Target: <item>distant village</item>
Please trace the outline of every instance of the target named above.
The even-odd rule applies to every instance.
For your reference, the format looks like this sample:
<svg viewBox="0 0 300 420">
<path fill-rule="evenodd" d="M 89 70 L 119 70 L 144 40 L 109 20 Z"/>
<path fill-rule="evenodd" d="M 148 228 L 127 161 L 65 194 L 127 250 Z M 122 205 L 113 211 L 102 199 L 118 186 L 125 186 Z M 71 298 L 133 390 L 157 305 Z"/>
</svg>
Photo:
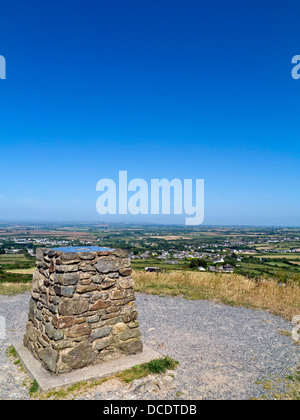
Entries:
<svg viewBox="0 0 300 420">
<path fill-rule="evenodd" d="M 176 265 L 183 260 L 192 260 L 205 261 L 205 264 L 199 264 L 198 269 L 200 271 L 232 273 L 235 267 L 239 267 L 239 262 L 243 260 L 243 255 L 248 256 L 272 252 L 273 253 L 287 254 L 289 253 L 300 252 L 300 248 L 295 248 L 280 250 L 275 249 L 272 247 L 256 248 L 260 243 L 269 244 L 291 241 L 291 238 L 285 237 L 281 237 L 264 240 L 259 239 L 252 241 L 246 240 L 228 241 L 226 240 L 220 244 L 204 243 L 198 246 L 187 244 L 181 246 L 184 250 L 175 248 L 173 240 L 172 246 L 167 249 L 157 249 L 157 243 L 150 241 L 146 235 L 137 238 L 133 241 L 125 241 L 130 251 L 129 256 L 132 260 L 147 260 L 160 261 L 171 266 Z M 81 240 L 53 239 L 47 237 L 41 238 L 32 237 L 24 238 L 12 238 L 0 237 L 0 248 L 4 254 L 17 254 L 26 251 L 30 256 L 35 257 L 35 249 L 38 247 L 58 247 L 75 245 L 79 246 L 96 245 L 94 241 Z M 226 261 L 232 254 L 236 257 L 234 266 Z M 107 246 L 103 241 L 103 237 L 97 237 L 96 242 L 102 246 Z M 146 271 L 155 271 L 157 267 L 146 267 Z M 300 239 L 297 237 L 293 237 L 293 242 Z M 144 250 L 140 251 L 141 247 Z"/>
</svg>

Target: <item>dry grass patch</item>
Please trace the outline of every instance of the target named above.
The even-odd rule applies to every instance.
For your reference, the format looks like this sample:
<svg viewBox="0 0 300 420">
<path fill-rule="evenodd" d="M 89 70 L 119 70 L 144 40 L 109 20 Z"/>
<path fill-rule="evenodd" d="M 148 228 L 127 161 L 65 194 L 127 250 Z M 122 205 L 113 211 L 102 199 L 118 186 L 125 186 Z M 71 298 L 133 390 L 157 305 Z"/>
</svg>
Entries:
<svg viewBox="0 0 300 420">
<path fill-rule="evenodd" d="M 10 296 L 26 292 L 30 292 L 32 288 L 32 284 L 30 283 L 0 283 L 0 295 L 10 295 Z"/>
<path fill-rule="evenodd" d="M 203 273 L 183 271 L 173 271 L 165 273 L 149 273 L 134 271 L 135 286 L 135 290 L 151 294 L 159 294 L 175 296 L 183 295 L 185 297 L 191 299 L 206 299 L 212 301 L 233 305 L 267 310 L 275 315 L 279 315 L 289 320 L 294 316 L 300 313 L 300 289 L 298 285 L 291 283 L 283 286 L 278 284 L 275 280 L 262 279 L 258 281 L 254 281 L 243 276 L 235 274 L 209 273 Z"/>
</svg>

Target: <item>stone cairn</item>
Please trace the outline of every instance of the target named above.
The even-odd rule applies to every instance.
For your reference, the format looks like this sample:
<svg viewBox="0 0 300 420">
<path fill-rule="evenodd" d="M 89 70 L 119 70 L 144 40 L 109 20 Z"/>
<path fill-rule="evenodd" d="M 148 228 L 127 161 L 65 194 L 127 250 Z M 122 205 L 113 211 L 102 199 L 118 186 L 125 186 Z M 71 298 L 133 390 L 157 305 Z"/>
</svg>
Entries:
<svg viewBox="0 0 300 420">
<path fill-rule="evenodd" d="M 128 355 L 140 353 L 143 348 L 138 327 L 137 312 L 133 288 L 134 283 L 131 275 L 130 260 L 126 251 L 120 250 L 104 250 L 92 252 L 76 248 L 77 252 L 64 252 L 59 250 L 40 248 L 37 252 L 37 268 L 33 276 L 33 286 L 29 309 L 29 315 L 24 338 L 24 344 L 32 353 L 50 372 L 57 374 L 70 371 Z"/>
</svg>

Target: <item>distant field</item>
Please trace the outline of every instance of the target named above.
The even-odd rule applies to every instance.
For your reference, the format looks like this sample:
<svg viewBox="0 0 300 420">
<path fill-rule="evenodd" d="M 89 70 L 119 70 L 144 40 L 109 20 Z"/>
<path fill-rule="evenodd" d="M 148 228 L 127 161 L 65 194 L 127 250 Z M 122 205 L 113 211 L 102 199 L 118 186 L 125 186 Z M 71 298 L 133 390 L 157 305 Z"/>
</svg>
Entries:
<svg viewBox="0 0 300 420">
<path fill-rule="evenodd" d="M 23 262 L 27 260 L 23 254 L 15 254 L 13 255 L 7 254 L 3 255 L 0 255 L 0 264 L 14 264 L 17 262 Z"/>
<path fill-rule="evenodd" d="M 149 238 L 158 239 L 162 239 L 172 241 L 172 240 L 191 239 L 190 237 L 176 236 L 149 236 Z"/>
<path fill-rule="evenodd" d="M 35 270 L 35 267 L 31 268 L 21 269 L 12 269 L 4 270 L 8 273 L 21 274 L 33 274 Z"/>
<path fill-rule="evenodd" d="M 12 270 L 16 270 L 33 269 L 31 268 L 35 266 L 35 261 L 33 258 L 24 256 L 23 254 L 17 254 L 9 255 L 11 254 L 7 254 L 3 255 L 0 255 L 0 270 L 4 270 L 7 271 Z M 18 274 L 28 274 L 26 273 L 18 272 L 20 273 Z"/>
<path fill-rule="evenodd" d="M 88 232 L 77 231 L 71 230 L 67 232 L 64 230 L 65 231 L 47 230 L 33 230 L 35 231 L 29 230 L 30 231 L 23 230 L 20 230 L 16 231 L 12 231 L 8 232 L 4 231 L 0 231 L 0 236 L 15 236 L 13 237 L 20 236 L 28 236 L 33 237 L 40 236 L 46 237 L 50 236 L 52 237 L 59 236 L 88 236 L 91 234 Z"/>
<path fill-rule="evenodd" d="M 158 267 L 162 270 L 167 270 L 165 271 L 174 270 L 181 270 L 186 266 L 188 265 L 186 261 L 179 260 L 177 264 L 166 264 L 164 260 L 146 259 L 140 259 L 142 260 L 136 259 L 132 259 L 131 262 L 132 268 L 136 270 L 144 270 L 146 266 L 147 267 Z"/>
<path fill-rule="evenodd" d="M 285 258 L 288 260 L 295 260 L 299 259 L 300 262 L 300 253 L 288 253 L 280 254 L 276 253 L 274 254 L 253 254 L 253 256 L 260 258 L 272 258 L 281 259 Z"/>
<path fill-rule="evenodd" d="M 261 249 L 259 250 L 268 249 L 272 249 L 276 247 L 273 245 L 258 245 L 260 246 L 256 246 L 255 249 Z"/>
</svg>

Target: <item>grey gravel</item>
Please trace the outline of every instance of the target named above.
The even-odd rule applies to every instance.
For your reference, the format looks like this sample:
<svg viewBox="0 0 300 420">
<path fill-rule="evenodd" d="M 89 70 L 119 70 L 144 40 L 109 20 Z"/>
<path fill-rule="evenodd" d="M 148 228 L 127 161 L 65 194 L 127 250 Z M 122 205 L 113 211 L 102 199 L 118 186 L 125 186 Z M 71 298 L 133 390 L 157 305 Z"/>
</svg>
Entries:
<svg viewBox="0 0 300 420">
<path fill-rule="evenodd" d="M 21 371 L 19 367 L 15 366 L 7 356 L 6 353 L 7 348 L 13 343 L 21 341 L 25 331 L 25 326 L 28 318 L 28 314 L 30 294 L 20 294 L 22 295 L 10 296 L 0 295 L 0 316 L 4 316 L 6 329 L 5 339 L 0 339 L 0 400 L 7 399 L 13 400 L 18 399 L 29 399 L 28 387 L 23 384 L 29 378 Z"/>
<path fill-rule="evenodd" d="M 290 337 L 281 334 L 281 331 L 292 331 L 293 325 L 280 317 L 271 315 L 265 311 L 231 307 L 206 301 L 194 301 L 176 297 L 165 297 L 136 293 L 141 334 L 144 343 L 163 354 L 172 357 L 180 362 L 177 371 L 156 377 L 144 378 L 124 387 L 117 381 L 109 381 L 101 386 L 90 390 L 83 395 L 78 395 L 78 399 L 150 399 L 242 399 L 257 398 L 267 393 L 258 380 L 268 376 L 283 378 L 299 364 L 299 348 Z M 7 347 L 12 343 L 23 339 L 27 318 L 30 293 L 15 296 L 0 296 L 0 314 L 6 318 L 6 339 L 0 339 L 0 399 L 29 399 L 28 386 L 23 384 L 27 377 L 5 354 Z"/>
<path fill-rule="evenodd" d="M 205 301 L 194 301 L 178 298 L 151 296 L 138 294 L 139 317 L 141 328 L 144 334 L 144 342 L 156 350 L 162 350 L 167 354 L 180 362 L 177 372 L 177 379 L 180 384 L 182 392 L 185 398 L 198 399 L 247 399 L 265 394 L 265 390 L 259 385 L 254 382 L 268 375 L 284 377 L 299 363 L 299 346 L 295 345 L 291 338 L 281 335 L 282 330 L 291 331 L 293 325 L 280 317 L 271 315 L 265 311 L 237 308 Z"/>
</svg>

